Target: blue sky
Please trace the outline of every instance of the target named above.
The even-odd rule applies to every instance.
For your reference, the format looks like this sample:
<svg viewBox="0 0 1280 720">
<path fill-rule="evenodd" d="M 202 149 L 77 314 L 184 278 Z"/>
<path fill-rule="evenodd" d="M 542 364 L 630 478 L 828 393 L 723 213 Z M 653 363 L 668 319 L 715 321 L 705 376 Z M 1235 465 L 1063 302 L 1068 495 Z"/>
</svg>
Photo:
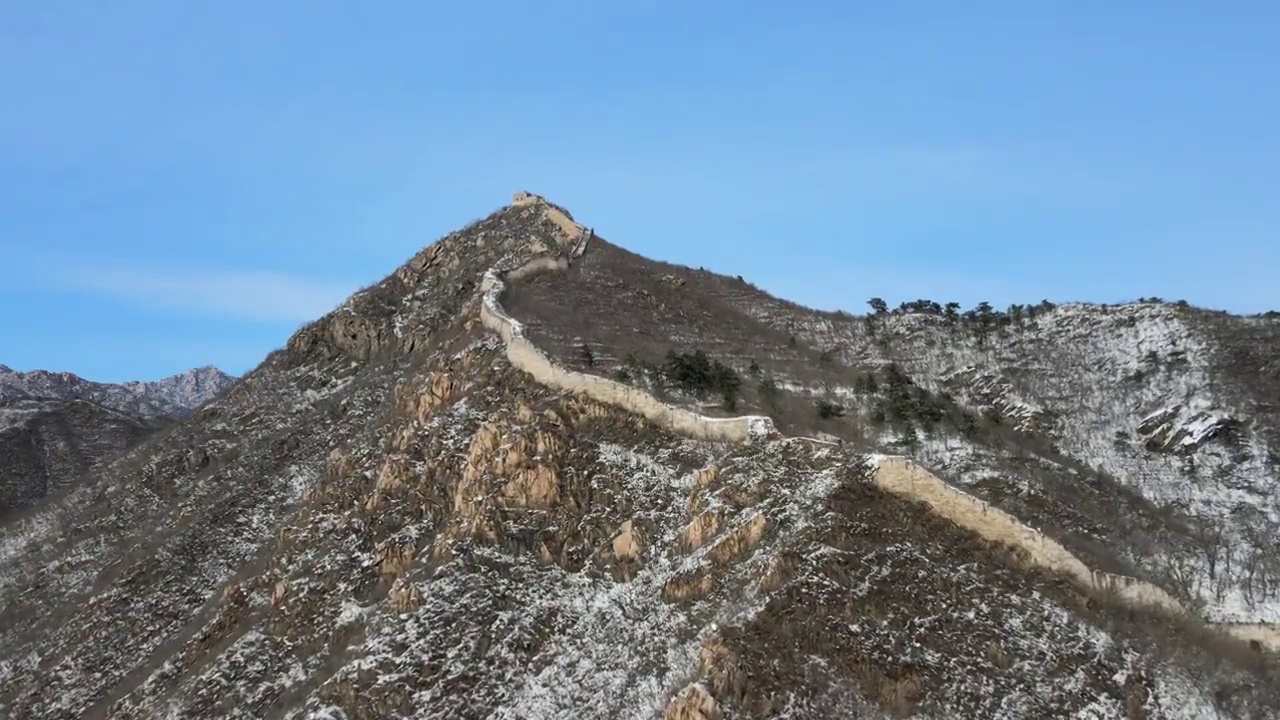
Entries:
<svg viewBox="0 0 1280 720">
<path fill-rule="evenodd" d="M 243 373 L 296 330 L 442 234 L 502 206 L 517 188 L 545 194 L 616 243 L 653 257 L 745 276 L 775 293 L 817 307 L 862 310 L 867 298 L 1009 302 L 1055 300 L 1121 301 L 1151 294 L 1244 313 L 1280 308 L 1280 96 L 1274 89 L 1280 70 L 1280 4 L 1259 2 L 992 3 L 702 2 L 249 3 L 43 1 L 0 4 L 0 364 L 70 371 L 104 381 L 153 378 L 207 363 Z"/>
</svg>

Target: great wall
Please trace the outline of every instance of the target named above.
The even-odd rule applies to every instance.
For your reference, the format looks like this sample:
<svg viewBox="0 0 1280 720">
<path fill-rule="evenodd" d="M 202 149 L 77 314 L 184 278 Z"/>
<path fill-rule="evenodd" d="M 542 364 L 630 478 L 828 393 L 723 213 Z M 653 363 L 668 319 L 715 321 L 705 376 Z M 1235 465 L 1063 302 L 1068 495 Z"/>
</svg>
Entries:
<svg viewBox="0 0 1280 720">
<path fill-rule="evenodd" d="M 500 301 L 508 282 L 539 272 L 567 269 L 572 261 L 584 254 L 592 233 L 550 205 L 544 205 L 546 216 L 566 234 L 565 241 L 572 244 L 571 248 L 561 247 L 560 257 L 537 257 L 516 268 L 504 271 L 494 268 L 486 272 L 481 285 L 482 303 L 480 312 L 482 323 L 501 337 L 512 365 L 530 374 L 537 382 L 561 391 L 583 394 L 598 401 L 624 408 L 668 429 L 703 440 L 737 442 L 750 442 L 777 434 L 772 421 L 765 416 L 747 416 L 732 418 L 712 418 L 664 403 L 645 391 L 608 378 L 569 370 L 553 363 L 550 358 L 525 337 L 523 326 L 503 309 Z M 517 194 L 515 205 L 542 201 L 534 195 L 532 200 L 525 194 Z"/>
<path fill-rule="evenodd" d="M 563 243 L 554 256 L 543 254 L 513 269 L 490 268 L 482 279 L 480 316 L 483 325 L 501 337 L 510 363 L 546 386 L 569 393 L 578 393 L 642 416 L 666 429 L 702 440 L 745 443 L 780 440 L 827 444 L 810 438 L 780 438 L 772 420 L 765 416 L 714 418 L 664 403 L 646 391 L 607 378 L 575 371 L 557 365 L 525 336 L 523 325 L 507 313 L 500 302 L 509 282 L 542 272 L 567 270 L 585 251 L 593 233 L 540 196 L 520 191 L 513 199 L 513 206 L 541 205 L 545 216 L 563 233 Z M 1065 547 L 1006 512 L 952 486 L 907 457 L 871 455 L 873 484 L 887 492 L 927 504 L 937 514 L 987 540 L 1014 548 L 1024 564 L 1064 575 L 1082 588 L 1110 596 L 1132 608 L 1141 608 L 1172 616 L 1191 616 L 1190 612 L 1166 590 L 1137 578 L 1092 570 Z M 1209 624 L 1212 628 L 1280 652 L 1280 626 L 1269 624 Z"/>
</svg>

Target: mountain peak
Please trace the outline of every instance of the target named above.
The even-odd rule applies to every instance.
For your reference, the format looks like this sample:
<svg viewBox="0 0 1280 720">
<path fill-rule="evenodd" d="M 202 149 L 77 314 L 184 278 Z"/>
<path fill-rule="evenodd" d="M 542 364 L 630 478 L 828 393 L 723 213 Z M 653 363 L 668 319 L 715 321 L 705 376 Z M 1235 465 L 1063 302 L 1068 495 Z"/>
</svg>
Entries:
<svg viewBox="0 0 1280 720">
<path fill-rule="evenodd" d="M 39 369 L 26 372 L 15 371 L 7 367 L 0 368 L 0 402 L 28 399 L 58 401 L 82 400 L 96 403 L 115 411 L 147 418 L 179 418 L 224 391 L 235 382 L 235 378 L 212 366 L 203 366 L 154 381 L 131 381 L 120 383 L 104 383 L 87 380 L 69 371 L 51 371 Z"/>
<path fill-rule="evenodd" d="M 34 522 L 0 532 L 0 715 L 43 717 L 120 716 L 443 717 L 846 717 L 926 713 L 933 717 L 1192 716 L 1203 707 L 1237 713 L 1280 707 L 1274 666 L 1267 660 L 1280 593 L 1268 548 L 1276 489 L 1263 424 L 1240 423 L 1270 357 L 1254 350 L 1271 330 L 1255 324 L 1229 342 L 1187 319 L 1064 311 L 966 315 L 925 312 L 854 317 L 816 312 L 766 295 L 745 281 L 642 258 L 604 240 L 544 197 L 521 191 L 502 209 L 440 239 L 312 324 L 207 407 L 105 469 L 96 486 L 43 507 Z M 1207 348 L 1230 345 L 1232 370 Z"/>
<path fill-rule="evenodd" d="M 225 391 L 236 380 L 209 365 L 152 382 L 96 383 L 70 373 L 38 370 L 23 373 L 0 367 L 0 464 L 4 465 L 0 482 L 0 515 L 35 504 L 48 495 L 73 486 L 98 467 L 157 430 L 188 416 L 194 409 Z"/>
<path fill-rule="evenodd" d="M 576 222 L 568 211 L 536 194 L 522 191 L 514 194 L 512 203 L 428 245 L 382 281 L 357 292 L 334 311 L 299 330 L 288 342 L 284 353 L 268 358 L 268 362 L 283 362 L 293 365 L 345 356 L 361 361 L 415 351 L 428 345 L 430 337 L 458 316 L 467 306 L 478 307 L 477 290 L 486 272 L 520 267 L 535 258 L 566 259 L 581 254 L 593 234 L 590 229 Z"/>
</svg>

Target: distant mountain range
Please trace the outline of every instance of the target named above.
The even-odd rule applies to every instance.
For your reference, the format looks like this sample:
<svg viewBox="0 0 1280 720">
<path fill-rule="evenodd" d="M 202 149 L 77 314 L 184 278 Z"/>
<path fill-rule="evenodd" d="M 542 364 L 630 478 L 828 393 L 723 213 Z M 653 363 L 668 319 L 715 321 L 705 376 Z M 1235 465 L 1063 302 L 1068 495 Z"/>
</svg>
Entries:
<svg viewBox="0 0 1280 720">
<path fill-rule="evenodd" d="M 117 384 L 92 382 L 66 372 L 31 371 L 22 373 L 0 364 L 0 516 L 18 510 L 85 478 L 98 464 L 113 457 L 154 432 L 186 417 L 196 408 L 232 386 L 236 379 L 212 367 L 204 367 L 152 382 L 129 382 Z"/>
<path fill-rule="evenodd" d="M 52 372 L 39 370 L 22 373 L 0 364 L 0 405 L 23 400 L 87 401 L 121 413 L 150 418 L 182 419 L 197 407 L 216 396 L 234 383 L 235 378 L 212 366 L 201 367 L 155 381 L 134 381 L 115 384 L 89 381 L 69 372 Z"/>
</svg>

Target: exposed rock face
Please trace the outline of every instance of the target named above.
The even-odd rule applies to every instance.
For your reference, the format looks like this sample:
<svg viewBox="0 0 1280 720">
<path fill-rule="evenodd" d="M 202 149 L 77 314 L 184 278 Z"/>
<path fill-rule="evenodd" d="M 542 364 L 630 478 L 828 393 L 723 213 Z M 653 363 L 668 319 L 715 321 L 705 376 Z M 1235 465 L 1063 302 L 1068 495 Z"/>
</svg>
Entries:
<svg viewBox="0 0 1280 720">
<path fill-rule="evenodd" d="M 153 382 L 106 384 L 84 380 L 72 374 L 40 371 L 21 373 L 0 365 L 0 517 L 29 506 L 83 480 L 97 465 L 115 456 L 158 429 L 189 415 L 195 408 L 228 389 L 235 379 L 208 366 Z"/>
<path fill-rule="evenodd" d="M 591 276 L 619 257 L 596 239 L 579 255 L 571 215 L 536 196 L 523 195 L 511 206 L 434 244 L 386 279 L 306 328 L 228 393 L 105 467 L 99 479 L 0 529 L 0 717 L 554 718 L 949 717 L 1270 717 L 1277 711 L 1276 677 L 1264 650 L 1202 634 L 1193 623 L 1139 612 L 1023 562 L 1009 543 L 984 537 L 879 478 L 866 441 L 833 422 L 822 428 L 847 442 L 813 442 L 761 433 L 725 443 L 662 415 L 628 411 L 641 395 L 691 416 L 768 413 L 785 436 L 797 434 L 813 415 L 787 411 L 788 392 L 742 395 L 737 410 L 719 412 L 692 394 L 614 372 L 635 342 L 610 345 L 615 328 L 629 327 L 661 351 L 696 336 L 723 357 L 727 334 L 752 328 L 751 341 L 775 338 L 787 363 L 805 360 L 837 379 L 840 371 L 747 314 L 707 315 L 711 300 L 656 293 L 623 307 L 601 304 L 537 313 L 582 283 L 605 281 L 601 294 L 629 292 L 611 277 Z M 540 383 L 485 321 L 486 276 L 527 267 L 538 257 L 563 270 L 511 277 L 501 308 L 569 379 L 609 373 L 630 393 L 595 395 Z M 689 294 L 727 281 L 663 267 L 687 280 L 661 287 Z M 1039 515 L 1019 519 L 1046 526 L 1058 518 L 1047 502 Z M 626 282 L 645 283 L 644 264 Z"/>
</svg>

